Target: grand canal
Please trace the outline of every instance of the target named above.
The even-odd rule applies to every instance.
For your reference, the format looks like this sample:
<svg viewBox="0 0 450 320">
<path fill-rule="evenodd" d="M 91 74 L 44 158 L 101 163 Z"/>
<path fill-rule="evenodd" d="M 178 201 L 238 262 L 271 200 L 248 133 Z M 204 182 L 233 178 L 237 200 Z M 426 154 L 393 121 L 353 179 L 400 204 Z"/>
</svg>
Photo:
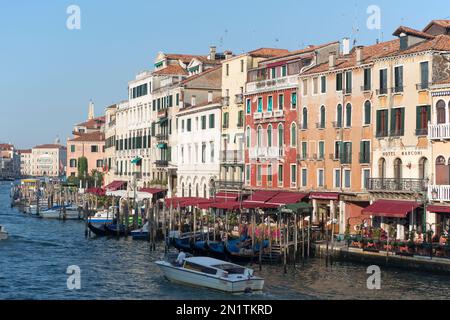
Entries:
<svg viewBox="0 0 450 320">
<path fill-rule="evenodd" d="M 8 240 L 0 242 L 0 299 L 162 299 L 313 299 L 450 299 L 450 277 L 395 269 L 382 269 L 381 282 L 381 290 L 368 290 L 366 283 L 367 277 L 366 266 L 348 263 L 335 263 L 332 268 L 326 266 L 323 260 L 313 259 L 301 266 L 291 267 L 285 276 L 282 266 L 264 266 L 262 272 L 256 272 L 267 280 L 264 292 L 259 294 L 228 295 L 207 290 L 185 287 L 167 282 L 153 262 L 162 257 L 162 250 L 151 252 L 148 243 L 134 241 L 127 239 L 85 238 L 83 222 L 71 222 L 49 221 L 30 217 L 10 208 L 9 183 L 0 183 L 0 224 L 5 226 L 11 236 Z M 81 289 L 72 291 L 67 288 L 67 266 L 78 265 L 81 270 Z"/>
</svg>

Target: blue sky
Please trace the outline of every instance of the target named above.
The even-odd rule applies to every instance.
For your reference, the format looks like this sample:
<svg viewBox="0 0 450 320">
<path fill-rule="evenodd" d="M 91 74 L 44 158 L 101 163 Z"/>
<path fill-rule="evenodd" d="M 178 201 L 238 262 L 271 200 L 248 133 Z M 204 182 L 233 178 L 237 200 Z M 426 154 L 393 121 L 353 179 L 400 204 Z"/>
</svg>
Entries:
<svg viewBox="0 0 450 320">
<path fill-rule="evenodd" d="M 340 1 L 264 0 L 255 1 L 229 0 L 216 5 L 210 1 L 186 1 L 172 0 L 168 2 L 141 0 L 76 0 L 70 1 L 38 0 L 0 1 L 0 114 L 0 142 L 11 142 L 20 148 L 27 148 L 42 143 L 53 142 L 57 135 L 64 141 L 70 134 L 73 124 L 86 119 L 89 100 L 93 98 L 97 114 L 101 114 L 106 106 L 125 99 L 127 94 L 127 83 L 139 71 L 150 69 L 157 52 L 207 54 L 210 45 L 215 45 L 221 50 L 231 49 L 235 54 L 261 47 L 276 47 L 294 50 L 313 44 L 317 44 L 356 36 L 359 44 L 373 44 L 382 33 L 384 40 L 389 40 L 393 31 L 401 24 L 421 29 L 432 19 L 450 19 L 450 1 L 430 0 L 423 6 L 423 1 L 347 0 Z M 67 7 L 74 4 L 81 8 L 81 30 L 66 29 Z M 368 18 L 367 7 L 375 4 L 381 8 L 381 31 L 368 29 L 365 24 Z"/>
</svg>

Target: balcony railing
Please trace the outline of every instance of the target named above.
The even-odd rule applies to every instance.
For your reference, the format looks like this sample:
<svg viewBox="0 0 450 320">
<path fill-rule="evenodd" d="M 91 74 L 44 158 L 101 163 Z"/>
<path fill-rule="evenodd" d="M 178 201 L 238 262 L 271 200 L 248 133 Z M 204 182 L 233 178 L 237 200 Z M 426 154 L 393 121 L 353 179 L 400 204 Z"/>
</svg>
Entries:
<svg viewBox="0 0 450 320">
<path fill-rule="evenodd" d="M 255 147 L 257 148 L 253 148 L 249 149 L 249 153 L 250 159 L 257 159 L 261 158 L 266 159 L 278 159 L 283 156 L 283 151 L 282 147 L 281 149 L 277 147 Z"/>
<path fill-rule="evenodd" d="M 226 180 L 217 180 L 219 181 L 215 181 L 217 188 L 223 190 L 241 190 L 243 187 L 244 183 L 240 181 Z"/>
<path fill-rule="evenodd" d="M 258 91 L 262 91 L 274 89 L 280 89 L 285 88 L 291 86 L 296 86 L 298 83 L 298 75 L 291 75 L 293 76 L 282 77 L 284 78 L 271 79 L 253 82 L 249 82 L 246 86 L 246 93 L 250 93 Z"/>
<path fill-rule="evenodd" d="M 244 158 L 243 157 L 243 151 L 235 150 L 229 150 L 225 151 L 222 151 L 220 155 L 220 161 L 223 163 L 242 163 Z"/>
<path fill-rule="evenodd" d="M 391 88 L 391 92 L 394 94 L 396 94 L 403 93 L 404 91 L 404 86 L 400 85 L 399 86 L 395 86 Z"/>
<path fill-rule="evenodd" d="M 450 124 L 438 124 L 434 125 L 430 124 L 428 127 L 428 138 L 431 140 L 439 140 L 450 139 Z"/>
<path fill-rule="evenodd" d="M 167 109 L 160 109 L 157 113 L 158 118 L 166 118 L 168 115 Z"/>
<path fill-rule="evenodd" d="M 222 97 L 222 105 L 225 106 L 229 106 L 230 104 L 230 97 L 228 96 L 224 96 L 226 97 Z"/>
<path fill-rule="evenodd" d="M 263 114 L 263 118 L 265 119 L 272 118 L 273 116 L 273 112 L 264 112 Z"/>
<path fill-rule="evenodd" d="M 432 83 L 427 82 L 423 82 L 423 83 L 416 84 L 416 90 L 420 91 L 425 90 L 429 90 L 429 88 L 431 84 Z"/>
<path fill-rule="evenodd" d="M 391 179 L 383 178 L 368 178 L 368 185 L 367 189 L 370 191 L 394 191 L 401 192 L 399 191 L 408 192 L 425 192 L 428 187 L 428 179 L 403 179 L 389 178 Z"/>
<path fill-rule="evenodd" d="M 441 202 L 446 201 L 450 201 L 450 185 L 430 185 L 428 188 L 428 198 L 432 201 L 437 201 Z"/>
<path fill-rule="evenodd" d="M 243 98 L 243 94 L 236 94 L 235 97 L 235 103 L 238 104 L 242 104 L 244 99 Z"/>
<path fill-rule="evenodd" d="M 262 115 L 264 114 L 257 112 L 253 114 L 254 121 L 255 120 L 257 120 L 262 119 Z"/>
<path fill-rule="evenodd" d="M 376 90 L 376 94 L 379 95 L 387 95 L 388 91 L 388 89 L 386 88 L 380 88 Z"/>
<path fill-rule="evenodd" d="M 363 92 L 367 92 L 372 90 L 370 85 L 364 85 L 362 86 L 361 87 L 361 91 Z"/>
<path fill-rule="evenodd" d="M 164 141 L 168 141 L 169 137 L 169 135 L 167 134 L 157 134 L 156 136 L 156 140 L 159 142 Z"/>
<path fill-rule="evenodd" d="M 155 161 L 156 168 L 157 167 L 168 167 L 169 162 L 166 160 L 159 160 Z"/>
<path fill-rule="evenodd" d="M 284 111 L 282 110 L 275 110 L 274 113 L 274 117 L 279 118 L 284 117 Z"/>
</svg>

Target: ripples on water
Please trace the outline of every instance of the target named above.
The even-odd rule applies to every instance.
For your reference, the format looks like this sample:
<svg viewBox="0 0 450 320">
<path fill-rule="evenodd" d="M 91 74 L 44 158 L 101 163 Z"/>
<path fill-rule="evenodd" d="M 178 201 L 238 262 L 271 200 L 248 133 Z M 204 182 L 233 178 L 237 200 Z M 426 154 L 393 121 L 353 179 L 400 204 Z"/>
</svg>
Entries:
<svg viewBox="0 0 450 320">
<path fill-rule="evenodd" d="M 164 279 L 159 269 L 153 262 L 162 258 L 163 247 L 157 252 L 150 252 L 148 243 L 132 241 L 131 239 L 115 239 L 97 238 L 85 239 L 84 235 L 85 225 L 81 222 L 61 222 L 28 217 L 9 207 L 9 184 L 1 184 L 0 189 L 0 224 L 4 225 L 10 234 L 10 240 L 0 242 L 0 299 L 172 299 L 361 299 L 450 299 L 450 277 L 394 269 L 382 270 L 382 290 L 368 290 L 366 286 L 366 266 L 349 263 L 337 263 L 331 268 L 326 266 L 323 260 L 314 259 L 303 265 L 299 264 L 296 268 L 290 266 L 287 275 L 284 274 L 282 266 L 263 266 L 262 272 L 258 272 L 258 266 L 253 266 L 257 273 L 266 279 L 264 293 L 254 294 L 230 295 L 217 292 L 170 283 Z M 66 270 L 69 265 L 78 265 L 81 269 L 81 291 L 68 291 L 66 284 L 67 279 Z"/>
</svg>

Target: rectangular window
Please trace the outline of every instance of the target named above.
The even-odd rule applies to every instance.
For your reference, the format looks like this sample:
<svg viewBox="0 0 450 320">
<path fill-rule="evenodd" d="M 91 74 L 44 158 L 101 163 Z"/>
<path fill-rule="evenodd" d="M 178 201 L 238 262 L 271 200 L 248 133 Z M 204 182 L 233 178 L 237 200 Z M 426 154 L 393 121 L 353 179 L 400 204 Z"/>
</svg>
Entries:
<svg viewBox="0 0 450 320">
<path fill-rule="evenodd" d="M 292 109 L 296 109 L 297 105 L 297 94 L 298 93 L 295 92 L 291 93 L 291 107 Z"/>
<path fill-rule="evenodd" d="M 346 83 L 345 93 L 348 94 L 352 93 L 352 71 L 348 71 L 344 74 L 346 75 L 345 79 Z"/>
<path fill-rule="evenodd" d="M 75 145 L 71 145 L 70 149 L 73 154 L 75 151 Z"/>
<path fill-rule="evenodd" d="M 267 106 L 267 110 L 268 112 L 272 112 L 273 110 L 273 98 L 274 97 L 270 96 L 268 98 Z"/>
<path fill-rule="evenodd" d="M 364 80 L 363 91 L 370 91 L 371 89 L 371 70 L 370 68 L 366 68 L 365 70 L 364 68 Z"/>
<path fill-rule="evenodd" d="M 335 169 L 334 172 L 334 188 L 340 188 L 341 186 L 341 173 L 340 169 Z"/>
<path fill-rule="evenodd" d="M 229 76 L 229 64 L 226 64 L 226 76 Z"/>
<path fill-rule="evenodd" d="M 307 170 L 306 168 L 302 168 L 302 187 L 307 187 Z"/>
<path fill-rule="evenodd" d="M 316 95 L 318 94 L 318 78 L 316 77 L 314 78 L 313 79 L 313 94 Z"/>
<path fill-rule="evenodd" d="M 262 113 L 263 109 L 263 101 L 262 97 L 259 97 L 258 100 L 257 111 L 258 113 Z"/>
<path fill-rule="evenodd" d="M 342 158 L 343 154 L 343 142 L 339 141 L 337 141 L 335 142 L 335 146 L 334 159 L 336 159 L 337 160 Z"/>
<path fill-rule="evenodd" d="M 248 99 L 246 101 L 246 112 L 248 115 L 251 114 L 251 101 L 252 100 Z"/>
<path fill-rule="evenodd" d="M 395 77 L 395 84 L 394 91 L 395 93 L 402 92 L 403 92 L 403 66 L 397 66 L 399 67 L 395 67 L 394 71 Z"/>
<path fill-rule="evenodd" d="M 307 143 L 306 141 L 302 141 L 302 146 L 301 150 L 302 154 L 301 155 L 302 159 L 307 159 Z"/>
<path fill-rule="evenodd" d="M 207 128 L 206 121 L 206 117 L 205 115 L 201 117 L 201 128 L 202 130 L 206 130 Z"/>
<path fill-rule="evenodd" d="M 351 170 L 346 170 L 348 169 L 344 170 L 344 187 L 347 188 L 351 188 Z"/>
<path fill-rule="evenodd" d="M 215 162 L 215 153 L 214 144 L 212 141 L 210 144 L 210 162 L 213 163 Z"/>
<path fill-rule="evenodd" d="M 370 173 L 370 169 L 362 169 L 363 173 L 362 175 L 363 179 L 362 184 L 364 189 L 368 189 L 369 185 Z"/>
<path fill-rule="evenodd" d="M 302 85 L 303 89 L 303 96 L 307 96 L 308 94 L 308 80 L 306 79 L 304 80 L 303 81 L 303 87 Z"/>
<path fill-rule="evenodd" d="M 376 136 L 379 137 L 387 137 L 388 135 L 388 110 L 377 110 L 377 115 L 376 132 Z"/>
<path fill-rule="evenodd" d="M 431 106 L 417 106 L 416 109 L 416 135 L 420 136 L 421 135 L 428 135 L 428 124 L 430 120 L 431 122 Z"/>
<path fill-rule="evenodd" d="M 325 142 L 323 141 L 319 141 L 318 146 L 318 159 L 323 160 L 324 160 L 325 156 Z"/>
<path fill-rule="evenodd" d="M 278 168 L 278 186 L 282 187 L 283 185 L 283 165 L 279 165 Z"/>
<path fill-rule="evenodd" d="M 273 177 L 272 170 L 272 166 L 270 163 L 267 167 L 267 181 L 270 187 L 271 185 L 272 187 Z"/>
<path fill-rule="evenodd" d="M 204 143 L 202 143 L 202 163 L 206 163 L 206 144 Z"/>
<path fill-rule="evenodd" d="M 405 115 L 404 108 L 395 108 L 391 109 L 391 130 L 390 135 L 396 137 L 403 136 L 404 134 L 404 127 Z"/>
<path fill-rule="evenodd" d="M 240 61 L 241 69 L 241 73 L 244 72 L 244 60 L 242 60 Z"/>
<path fill-rule="evenodd" d="M 278 110 L 283 110 L 284 106 L 284 96 L 283 94 L 279 94 L 278 97 Z"/>
<path fill-rule="evenodd" d="M 324 170 L 322 169 L 318 169 L 317 173 L 318 175 L 318 179 L 317 184 L 318 182 L 318 187 L 323 188 L 324 186 Z"/>
<path fill-rule="evenodd" d="M 215 127 L 215 116 L 214 114 L 210 114 L 209 117 L 209 128 L 212 129 Z"/>
<path fill-rule="evenodd" d="M 187 118 L 187 132 L 191 132 L 192 128 L 192 125 L 190 117 L 188 120 Z"/>
<path fill-rule="evenodd" d="M 262 182 L 262 165 L 257 165 L 257 185 L 260 186 L 261 186 Z"/>
<path fill-rule="evenodd" d="M 249 185 L 251 180 L 251 169 L 250 165 L 246 165 L 246 171 L 245 176 L 246 184 Z"/>
<path fill-rule="evenodd" d="M 275 79 L 276 77 L 276 68 L 271 68 L 271 79 Z"/>
<path fill-rule="evenodd" d="M 228 112 L 224 112 L 223 117 L 223 128 L 225 128 L 225 129 L 229 127 L 229 114 Z"/>
<path fill-rule="evenodd" d="M 351 164 L 352 162 L 352 142 L 344 142 L 343 147 L 343 154 L 341 158 L 341 163 L 346 164 Z"/>
<path fill-rule="evenodd" d="M 381 70 L 380 71 L 380 76 L 379 81 L 380 79 L 379 90 L 379 94 L 383 95 L 386 94 L 387 94 L 387 69 L 383 69 Z"/>
<path fill-rule="evenodd" d="M 342 73 L 338 73 L 337 75 L 336 73 L 336 91 L 342 91 L 343 87 L 343 75 Z"/>
<path fill-rule="evenodd" d="M 297 185 L 297 165 L 293 164 L 295 165 L 291 165 L 291 187 L 295 188 Z"/>
<path fill-rule="evenodd" d="M 322 94 L 326 93 L 327 89 L 326 82 L 326 76 L 321 76 L 321 92 Z"/>
<path fill-rule="evenodd" d="M 94 145 L 92 145 L 91 148 L 91 152 L 93 153 L 97 153 L 98 151 L 98 146 Z"/>
<path fill-rule="evenodd" d="M 361 141 L 360 144 L 360 163 L 365 164 L 369 164 L 370 162 L 370 141 Z"/>
<path fill-rule="evenodd" d="M 282 77 L 286 77 L 287 75 L 287 66 L 285 65 L 283 65 L 281 69 L 282 73 Z"/>
<path fill-rule="evenodd" d="M 421 74 L 420 76 L 421 78 L 420 89 L 428 89 L 429 87 L 429 63 L 427 62 L 421 62 L 420 65 L 420 70 Z"/>
<path fill-rule="evenodd" d="M 237 126 L 238 128 L 242 128 L 244 125 L 244 112 L 241 110 L 239 110 L 238 115 L 238 121 Z"/>
</svg>

